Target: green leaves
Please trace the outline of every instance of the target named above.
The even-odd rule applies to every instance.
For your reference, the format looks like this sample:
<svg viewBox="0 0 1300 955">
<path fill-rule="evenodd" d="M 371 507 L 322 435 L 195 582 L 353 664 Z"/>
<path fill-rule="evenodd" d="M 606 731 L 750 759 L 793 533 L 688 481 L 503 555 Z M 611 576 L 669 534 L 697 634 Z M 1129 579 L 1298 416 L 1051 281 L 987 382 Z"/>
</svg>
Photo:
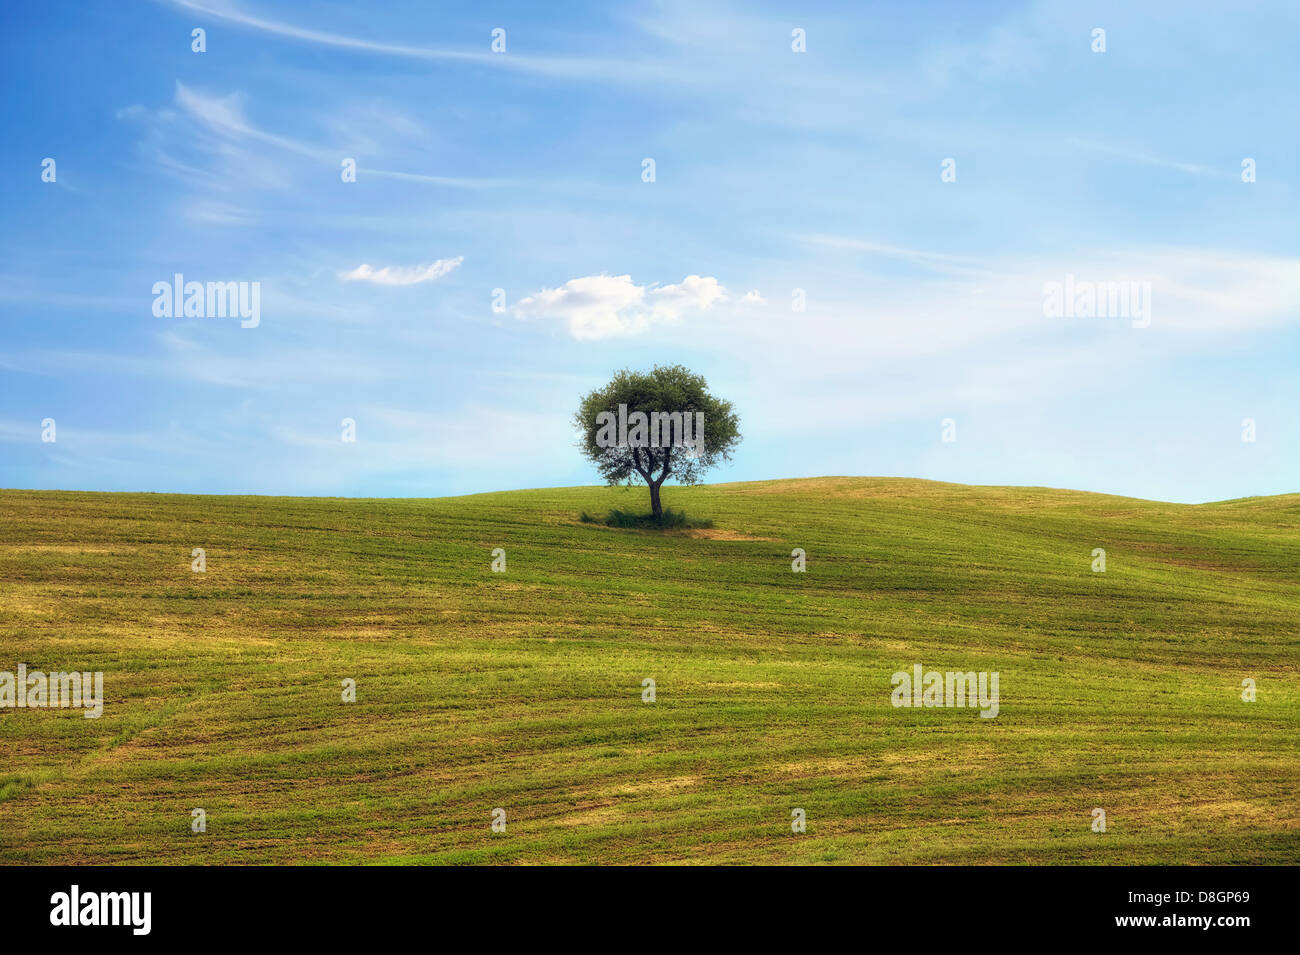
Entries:
<svg viewBox="0 0 1300 955">
<path fill-rule="evenodd" d="M 579 447 L 609 484 L 632 483 L 638 476 L 655 490 L 669 476 L 681 484 L 697 484 L 708 470 L 729 457 L 741 437 L 732 404 L 711 394 L 704 378 L 679 365 L 656 366 L 649 372 L 618 371 L 607 385 L 584 396 L 573 420 L 580 435 Z M 611 444 L 607 415 L 623 424 L 638 414 L 648 419 L 658 415 L 666 427 L 649 429 L 648 435 L 634 433 L 630 441 L 625 426 L 616 430 L 620 441 Z M 681 432 L 667 426 L 666 416 L 690 416 L 687 424 L 703 421 L 703 435 L 686 432 L 694 440 L 684 445 Z"/>
</svg>

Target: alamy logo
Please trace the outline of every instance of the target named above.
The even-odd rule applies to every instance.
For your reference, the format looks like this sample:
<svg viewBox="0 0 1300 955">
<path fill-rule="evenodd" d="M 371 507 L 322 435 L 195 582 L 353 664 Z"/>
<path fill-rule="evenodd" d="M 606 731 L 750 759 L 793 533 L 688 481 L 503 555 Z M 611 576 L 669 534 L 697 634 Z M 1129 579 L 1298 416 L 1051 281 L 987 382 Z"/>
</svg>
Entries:
<svg viewBox="0 0 1300 955">
<path fill-rule="evenodd" d="M 1063 282 L 1045 282 L 1043 288 L 1043 315 L 1048 318 L 1129 318 L 1134 328 L 1145 328 L 1151 324 L 1151 283 L 1134 281 L 1102 282 L 1078 281 L 1072 273 L 1067 273 Z"/>
<path fill-rule="evenodd" d="M 47 674 L 40 671 L 28 671 L 25 664 L 19 664 L 17 672 L 0 671 L 0 708 L 51 708 L 84 707 L 86 711 L 83 715 L 88 719 L 101 717 L 103 710 L 103 672 L 56 672 Z"/>
<path fill-rule="evenodd" d="M 921 664 L 915 664 L 911 674 L 904 671 L 895 672 L 892 676 L 893 691 L 890 699 L 894 707 L 980 707 L 980 718 L 996 718 L 999 711 L 999 672 L 951 672 L 925 671 Z"/>
<path fill-rule="evenodd" d="M 626 404 L 619 403 L 617 417 L 613 411 L 600 411 L 594 419 L 598 429 L 595 440 L 598 447 L 605 448 L 622 447 L 639 448 L 688 447 L 696 456 L 704 451 L 704 412 L 652 412 L 648 415 L 640 411 L 628 413 Z"/>
<path fill-rule="evenodd" d="M 81 892 L 78 885 L 73 884 L 69 892 L 58 892 L 51 895 L 50 925 L 57 926 L 130 926 L 136 936 L 148 935 L 151 930 L 151 892 Z"/>
<path fill-rule="evenodd" d="M 216 318 L 239 317 L 243 328 L 256 328 L 260 323 L 260 282 L 186 282 L 182 273 L 175 273 L 172 282 L 158 281 L 151 287 L 154 297 L 153 312 L 154 317 Z"/>
</svg>

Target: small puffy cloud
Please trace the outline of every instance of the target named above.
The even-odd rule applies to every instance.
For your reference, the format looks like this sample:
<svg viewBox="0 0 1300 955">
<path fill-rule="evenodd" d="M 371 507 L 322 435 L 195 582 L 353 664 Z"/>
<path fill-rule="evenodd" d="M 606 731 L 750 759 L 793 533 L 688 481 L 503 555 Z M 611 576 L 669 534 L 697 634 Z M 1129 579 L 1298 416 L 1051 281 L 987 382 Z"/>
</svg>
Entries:
<svg viewBox="0 0 1300 955">
<path fill-rule="evenodd" d="M 440 259 L 427 266 L 387 266 L 376 268 L 364 263 L 352 270 L 341 273 L 340 278 L 346 281 L 366 281 L 381 285 L 398 286 L 406 286 L 437 279 L 447 274 L 459 266 L 463 261 L 463 255 L 447 259 Z"/>
<path fill-rule="evenodd" d="M 683 309 L 692 308 L 707 310 L 716 302 L 726 298 L 726 289 L 713 277 L 702 277 L 698 275 L 689 275 L 679 284 L 656 287 L 649 293 L 656 310 L 664 310 L 672 317 L 676 317 Z"/>
<path fill-rule="evenodd" d="M 726 298 L 726 291 L 716 278 L 689 274 L 681 283 L 660 286 L 635 284 L 630 275 L 612 276 L 603 274 L 572 279 L 558 288 L 543 290 L 521 300 L 512 311 L 520 319 L 552 318 L 564 321 L 573 337 L 580 340 L 591 340 L 642 333 L 655 323 L 679 321 L 687 311 L 704 312 Z"/>
<path fill-rule="evenodd" d="M 741 305 L 759 305 L 766 304 L 766 300 L 758 290 L 750 290 L 743 295 L 739 301 Z"/>
<path fill-rule="evenodd" d="M 645 321 L 645 287 L 635 285 L 630 276 L 595 275 L 573 279 L 556 289 L 545 289 L 520 301 L 513 310 L 520 319 L 551 317 L 565 319 L 572 335 L 579 339 L 595 339 L 640 331 Z"/>
</svg>

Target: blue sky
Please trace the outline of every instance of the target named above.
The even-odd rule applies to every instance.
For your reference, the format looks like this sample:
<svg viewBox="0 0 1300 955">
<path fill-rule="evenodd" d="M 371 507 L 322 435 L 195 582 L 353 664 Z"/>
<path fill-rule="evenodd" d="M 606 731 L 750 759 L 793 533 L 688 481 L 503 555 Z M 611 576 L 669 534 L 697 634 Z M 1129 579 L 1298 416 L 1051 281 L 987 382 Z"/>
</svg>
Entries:
<svg viewBox="0 0 1300 955">
<path fill-rule="evenodd" d="M 1300 397 L 1299 8 L 1289 3 L 1238 5 L 1087 3 L 607 4 L 160 2 L 8 5 L 0 12 L 4 123 L 0 287 L 0 487 L 417 497 L 597 481 L 575 446 L 569 420 L 580 396 L 619 368 L 684 363 L 737 407 L 745 440 L 715 481 L 852 473 L 1066 487 L 1185 502 L 1300 491 Z M 155 316 L 153 286 L 178 272 L 188 280 L 260 283 L 260 320 Z M 1147 282 L 1152 320 L 1044 315 L 1045 283 Z M 342 441 L 342 419 L 356 421 L 356 442 Z M 192 29 L 205 29 L 206 52 L 193 52 Z M 55 181 L 42 181 L 42 159 L 55 159 Z M 343 160 L 356 160 L 356 182 L 343 182 Z M 495 28 L 505 30 L 505 53 L 490 49 Z"/>
</svg>

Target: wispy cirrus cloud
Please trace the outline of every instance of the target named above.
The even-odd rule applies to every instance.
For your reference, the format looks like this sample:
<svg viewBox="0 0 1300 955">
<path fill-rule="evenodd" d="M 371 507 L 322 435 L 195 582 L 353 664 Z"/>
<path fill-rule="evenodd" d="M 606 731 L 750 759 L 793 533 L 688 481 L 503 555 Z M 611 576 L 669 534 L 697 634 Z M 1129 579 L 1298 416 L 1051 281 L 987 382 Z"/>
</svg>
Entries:
<svg viewBox="0 0 1300 955">
<path fill-rule="evenodd" d="M 237 9 L 230 4 L 212 5 L 186 0 L 170 0 L 172 5 L 194 13 L 220 18 L 244 27 L 298 42 L 374 55 L 431 61 L 447 61 L 491 66 L 501 69 L 560 79 L 599 79 L 617 82 L 687 83 L 690 79 L 678 64 L 656 61 L 633 62 L 591 56 L 563 57 L 510 54 L 495 54 L 487 50 L 470 50 L 428 47 L 359 38 L 338 33 L 312 29 L 253 15 Z"/>
<path fill-rule="evenodd" d="M 1223 170 L 1198 164 L 1169 160 L 1154 156 L 1138 150 L 1124 149 L 1083 139 L 1073 138 L 1066 141 L 1069 145 L 1091 150 L 1135 163 L 1172 169 L 1193 175 L 1210 176 L 1231 176 L 1232 174 Z"/>
<path fill-rule="evenodd" d="M 520 184 L 520 180 L 439 176 L 380 169 L 369 167 L 358 167 L 358 174 L 362 176 L 373 176 L 411 182 L 470 189 L 479 189 L 514 186 Z"/>
<path fill-rule="evenodd" d="M 247 98 L 242 92 L 212 93 L 176 81 L 173 106 L 152 110 L 138 103 L 116 110 L 117 120 L 143 123 L 149 132 L 146 153 L 163 168 L 192 185 L 229 192 L 232 182 L 285 188 L 294 182 L 290 177 L 276 174 L 255 147 L 259 145 L 337 169 L 347 151 L 337 144 L 328 146 L 269 131 L 248 120 L 245 109 Z M 357 174 L 453 188 L 478 189 L 517 185 L 519 180 L 448 176 L 358 166 Z M 213 157 L 219 166 L 211 170 L 201 165 Z M 177 126 L 177 120 L 182 118 L 190 123 L 188 130 Z M 177 154 L 190 153 L 186 160 L 176 159 Z"/>
<path fill-rule="evenodd" d="M 250 124 L 245 117 L 243 108 L 244 94 L 236 92 L 221 96 L 204 94 L 178 81 L 175 90 L 175 102 L 190 116 L 214 131 L 231 138 L 246 138 L 269 144 L 278 148 L 319 160 L 334 162 L 334 154 L 322 148 L 287 137 L 263 131 Z"/>
<path fill-rule="evenodd" d="M 1139 281 L 1151 284 L 1153 300 L 1153 326 L 1159 334 L 1238 333 L 1276 328 L 1300 322 L 1300 258 L 1211 248 L 1158 245 L 994 255 L 959 255 L 904 247 L 864 237 L 798 233 L 790 238 L 808 245 L 845 254 L 841 267 L 851 270 L 879 261 L 901 261 L 936 273 L 934 280 L 905 275 L 873 279 L 873 294 L 856 303 L 846 298 L 827 310 L 832 322 L 849 315 L 856 324 L 872 314 L 876 349 L 889 345 L 925 353 L 1016 333 L 1027 337 L 1051 326 L 1042 309 L 1046 282 L 1061 281 L 1067 274 L 1089 282 Z M 1211 351 L 1219 347 L 1207 337 L 1200 346 Z M 889 315 L 907 315 L 907 321 L 890 320 Z"/>
<path fill-rule="evenodd" d="M 365 281 L 380 285 L 397 286 L 407 286 L 438 279 L 454 270 L 463 263 L 464 256 L 457 256 L 453 258 L 439 259 L 428 265 L 406 266 L 386 266 L 379 268 L 364 263 L 353 269 L 340 274 L 340 278 L 345 281 Z"/>
</svg>

